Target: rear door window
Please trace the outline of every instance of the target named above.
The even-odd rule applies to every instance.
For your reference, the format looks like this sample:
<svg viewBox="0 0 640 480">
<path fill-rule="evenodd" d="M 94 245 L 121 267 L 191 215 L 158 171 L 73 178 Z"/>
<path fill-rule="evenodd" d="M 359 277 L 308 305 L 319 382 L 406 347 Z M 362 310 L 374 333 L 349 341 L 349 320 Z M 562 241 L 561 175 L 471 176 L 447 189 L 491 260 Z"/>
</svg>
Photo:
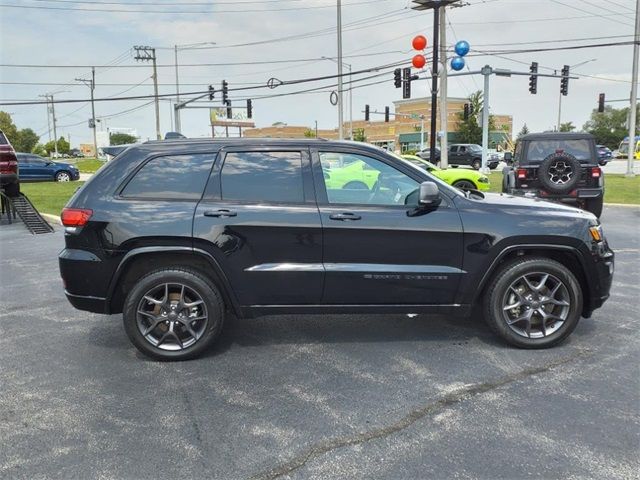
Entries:
<svg viewBox="0 0 640 480">
<path fill-rule="evenodd" d="M 245 152 L 227 152 L 221 174 L 221 195 L 223 200 L 251 203 L 304 203 L 304 195 L 302 165 L 302 155 L 300 151 L 243 151 Z"/>
<path fill-rule="evenodd" d="M 135 175 L 127 184 L 121 192 L 121 196 L 129 198 L 151 198 L 171 200 L 200 200 L 213 163 L 216 155 L 212 153 L 205 154 L 193 154 L 162 156 L 153 158 L 141 167 Z"/>
<path fill-rule="evenodd" d="M 590 140 L 586 139 L 575 139 L 571 140 L 563 139 L 551 139 L 547 140 L 535 140 L 529 142 L 527 150 L 527 160 L 542 161 L 547 157 L 557 152 L 561 152 L 569 154 L 575 157 L 579 160 L 587 160 L 591 158 Z"/>
</svg>

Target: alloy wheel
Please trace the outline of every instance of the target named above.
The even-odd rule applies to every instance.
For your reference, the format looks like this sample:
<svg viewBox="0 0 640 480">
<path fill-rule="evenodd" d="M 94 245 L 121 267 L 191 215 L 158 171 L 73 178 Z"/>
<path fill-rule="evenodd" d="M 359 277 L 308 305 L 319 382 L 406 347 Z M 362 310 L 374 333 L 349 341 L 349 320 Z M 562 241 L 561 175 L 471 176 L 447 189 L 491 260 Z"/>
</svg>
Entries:
<svg viewBox="0 0 640 480">
<path fill-rule="evenodd" d="M 61 172 L 57 174 L 56 179 L 59 182 L 69 182 L 70 180 L 70 176 L 68 173 L 64 172 Z"/>
<path fill-rule="evenodd" d="M 569 316 L 571 301 L 569 291 L 563 282 L 555 276 L 544 272 L 533 272 L 520 276 L 509 286 L 504 295 L 502 303 L 503 317 L 510 329 L 522 337 L 531 338 L 542 338 L 552 334 L 560 329 Z"/>
<path fill-rule="evenodd" d="M 551 165 L 548 172 L 551 182 L 557 185 L 564 185 L 570 181 L 574 173 L 571 165 L 566 162 L 562 160 L 559 160 L 552 165 Z"/>
<path fill-rule="evenodd" d="M 136 310 L 136 322 L 140 333 L 150 344 L 162 350 L 175 351 L 183 350 L 193 345 L 203 336 L 209 320 L 206 306 L 201 295 L 192 288 L 184 284 L 178 283 L 165 283 L 151 288 L 141 299 Z"/>
</svg>

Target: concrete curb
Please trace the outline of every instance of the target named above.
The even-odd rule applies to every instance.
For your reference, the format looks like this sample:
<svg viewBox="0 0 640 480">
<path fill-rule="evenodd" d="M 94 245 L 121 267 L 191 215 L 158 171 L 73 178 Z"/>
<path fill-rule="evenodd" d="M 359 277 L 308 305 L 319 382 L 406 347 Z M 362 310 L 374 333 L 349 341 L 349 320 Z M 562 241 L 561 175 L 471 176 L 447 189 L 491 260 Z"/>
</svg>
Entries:
<svg viewBox="0 0 640 480">
<path fill-rule="evenodd" d="M 40 212 L 40 215 L 48 221 L 48 222 L 57 224 L 58 225 L 62 225 L 61 221 L 59 216 L 54 215 Z"/>
<path fill-rule="evenodd" d="M 610 203 L 604 203 L 605 206 L 625 207 L 630 208 L 640 208 L 640 204 L 630 204 Z"/>
</svg>

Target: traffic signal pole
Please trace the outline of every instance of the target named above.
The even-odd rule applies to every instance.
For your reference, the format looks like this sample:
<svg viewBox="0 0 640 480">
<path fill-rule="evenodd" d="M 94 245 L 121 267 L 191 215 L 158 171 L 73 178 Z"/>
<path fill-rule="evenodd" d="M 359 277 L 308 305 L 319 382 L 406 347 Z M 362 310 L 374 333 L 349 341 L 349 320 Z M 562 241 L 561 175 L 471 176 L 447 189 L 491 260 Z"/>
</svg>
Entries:
<svg viewBox="0 0 640 480">
<path fill-rule="evenodd" d="M 640 29 L 640 0 L 637 0 L 636 5 L 635 27 L 632 70 L 629 119 L 629 134 L 628 132 L 629 144 L 627 162 L 627 169 L 626 176 L 630 177 L 634 176 L 633 166 L 635 153 L 636 124 L 637 96 L 638 69 L 639 55 Z"/>
<path fill-rule="evenodd" d="M 432 80 L 431 91 L 431 96 L 430 141 L 430 159 L 434 160 L 436 157 L 436 129 L 437 109 L 438 87 L 438 73 L 439 51 L 439 32 L 440 4 L 437 4 L 433 9 L 434 13 L 433 28 Z"/>
<path fill-rule="evenodd" d="M 448 109 L 447 100 L 448 78 L 446 52 L 446 8 L 443 8 L 440 14 L 440 55 L 442 59 L 443 67 L 441 74 L 440 85 L 440 123 L 442 134 L 440 141 L 440 149 L 441 153 L 440 160 L 440 167 L 445 169 L 448 168 Z"/>
</svg>

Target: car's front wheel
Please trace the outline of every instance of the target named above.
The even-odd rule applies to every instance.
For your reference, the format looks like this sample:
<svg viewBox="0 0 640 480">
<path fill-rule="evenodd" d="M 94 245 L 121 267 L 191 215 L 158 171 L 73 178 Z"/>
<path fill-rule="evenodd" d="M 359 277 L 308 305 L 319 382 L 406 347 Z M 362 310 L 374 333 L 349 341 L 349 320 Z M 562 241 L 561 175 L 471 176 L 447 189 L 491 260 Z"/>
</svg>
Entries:
<svg viewBox="0 0 640 480">
<path fill-rule="evenodd" d="M 453 186 L 463 191 L 476 190 L 478 189 L 476 185 L 471 181 L 467 180 L 459 180 L 455 182 L 454 181 Z"/>
<path fill-rule="evenodd" d="M 477 159 L 474 159 L 472 163 L 472 167 L 476 170 L 480 170 L 480 169 L 482 165 L 481 160 Z"/>
<path fill-rule="evenodd" d="M 55 176 L 55 181 L 58 182 L 67 182 L 71 181 L 71 176 L 68 172 L 64 171 L 59 171 Z"/>
<path fill-rule="evenodd" d="M 185 360 L 199 356 L 214 342 L 221 332 L 225 311 L 222 297 L 217 287 L 197 271 L 176 267 L 154 271 L 138 280 L 126 298 L 123 313 L 124 328 L 129 338 L 136 348 L 146 355 L 161 360 Z"/>
<path fill-rule="evenodd" d="M 570 270 L 557 261 L 541 257 L 525 257 L 506 264 L 496 273 L 486 289 L 484 312 L 486 322 L 494 332 L 512 345 L 523 348 L 546 348 L 557 344 L 564 340 L 576 327 L 580 318 L 582 309 L 582 291 L 576 278 Z"/>
</svg>

